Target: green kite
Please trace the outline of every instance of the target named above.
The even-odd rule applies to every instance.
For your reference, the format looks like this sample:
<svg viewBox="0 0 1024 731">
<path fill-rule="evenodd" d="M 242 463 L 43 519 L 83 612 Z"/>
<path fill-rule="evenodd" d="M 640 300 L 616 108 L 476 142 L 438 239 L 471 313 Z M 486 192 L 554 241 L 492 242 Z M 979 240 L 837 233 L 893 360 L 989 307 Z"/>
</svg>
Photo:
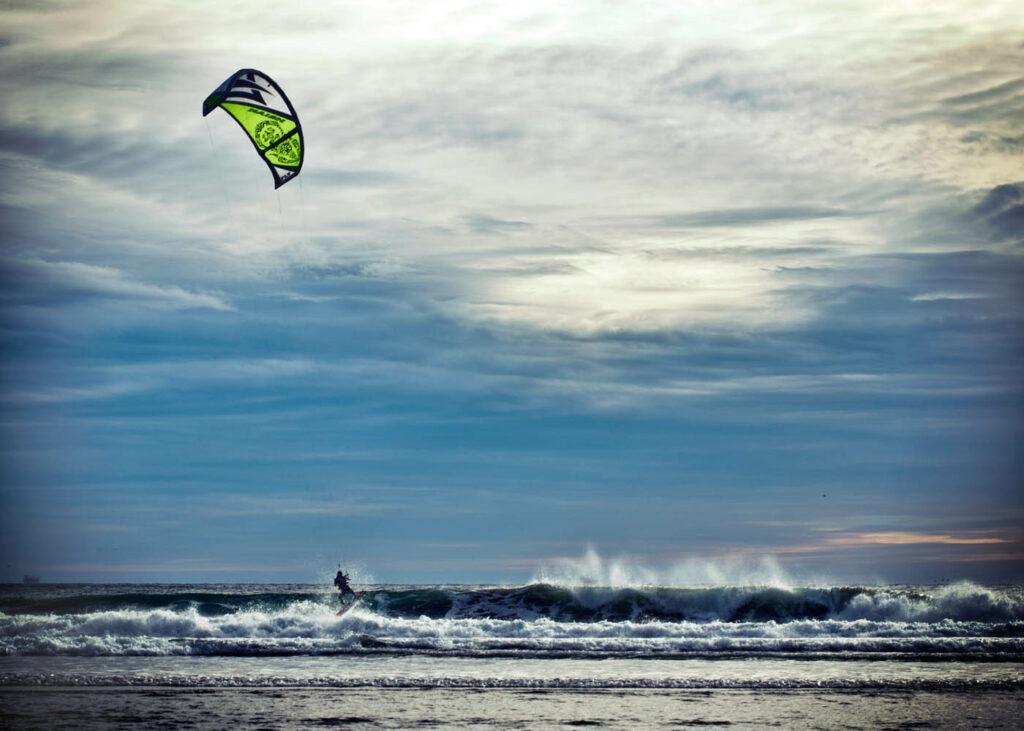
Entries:
<svg viewBox="0 0 1024 731">
<path fill-rule="evenodd" d="M 205 99 L 203 106 L 203 117 L 220 106 L 235 119 L 249 137 L 260 156 L 266 162 L 274 177 L 276 189 L 298 175 L 302 166 L 304 149 L 301 126 L 295 110 L 283 91 L 269 76 L 255 69 L 241 69 L 232 75 Z"/>
</svg>

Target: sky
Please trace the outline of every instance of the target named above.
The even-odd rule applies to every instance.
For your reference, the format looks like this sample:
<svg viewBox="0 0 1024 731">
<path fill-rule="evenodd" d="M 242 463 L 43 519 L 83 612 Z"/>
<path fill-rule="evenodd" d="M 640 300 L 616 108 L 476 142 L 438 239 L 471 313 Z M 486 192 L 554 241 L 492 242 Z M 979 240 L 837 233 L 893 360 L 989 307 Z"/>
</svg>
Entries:
<svg viewBox="0 0 1024 731">
<path fill-rule="evenodd" d="M 524 582 L 572 568 L 657 582 L 742 581 L 1024 581 L 1024 16 L 1018 2 L 601 2 L 262 2 L 8 0 L 0 5 L 0 328 L 0 580 L 140 582 L 325 582 L 341 560 L 360 582 Z M 302 174 L 280 189 L 228 114 L 201 115 L 202 100 L 232 72 L 250 66 L 269 74 L 287 92 L 303 123 L 306 153 Z"/>
</svg>

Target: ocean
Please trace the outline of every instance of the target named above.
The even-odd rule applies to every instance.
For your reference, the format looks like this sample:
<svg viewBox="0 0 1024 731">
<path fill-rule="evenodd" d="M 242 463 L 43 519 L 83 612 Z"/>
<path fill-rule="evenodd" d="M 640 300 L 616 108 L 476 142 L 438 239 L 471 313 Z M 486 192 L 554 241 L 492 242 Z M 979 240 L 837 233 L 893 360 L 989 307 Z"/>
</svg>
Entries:
<svg viewBox="0 0 1024 731">
<path fill-rule="evenodd" d="M 0 719 L 7 728 L 127 728 L 154 713 L 164 727 L 239 725 L 306 727 L 318 718 L 322 725 L 412 728 L 429 726 L 546 728 L 563 724 L 613 728 L 674 728 L 705 725 L 772 724 L 795 728 L 868 727 L 897 722 L 939 727 L 1015 728 L 1024 714 L 1024 586 L 970 584 L 866 586 L 603 586 L 536 583 L 524 586 L 372 585 L 354 608 L 339 618 L 337 594 L 322 585 L 213 584 L 34 584 L 0 586 Z"/>
</svg>

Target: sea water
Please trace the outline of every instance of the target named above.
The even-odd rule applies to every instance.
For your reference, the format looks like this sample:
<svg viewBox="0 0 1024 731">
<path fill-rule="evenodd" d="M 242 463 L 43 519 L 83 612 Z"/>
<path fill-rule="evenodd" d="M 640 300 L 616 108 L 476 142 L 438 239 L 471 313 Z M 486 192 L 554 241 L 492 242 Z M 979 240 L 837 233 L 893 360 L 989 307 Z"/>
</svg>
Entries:
<svg viewBox="0 0 1024 731">
<path fill-rule="evenodd" d="M 536 583 L 525 586 L 371 585 L 355 607 L 339 618 L 337 594 L 316 585 L 74 585 L 5 585 L 0 588 L 0 686 L 39 686 L 627 688 L 917 688 L 921 689 L 1024 688 L 1024 587 L 958 584 L 909 586 L 646 586 L 612 587 Z"/>
<path fill-rule="evenodd" d="M 0 726 L 15 729 L 252 728 L 499 729 L 541 730 L 583 726 L 613 731 L 737 725 L 758 728 L 1018 728 L 1024 705 L 1024 587 L 968 584 L 913 586 L 660 585 L 539 580 L 526 586 L 369 586 L 360 603 L 339 617 L 337 595 L 320 585 L 8 585 L 0 587 Z"/>
</svg>

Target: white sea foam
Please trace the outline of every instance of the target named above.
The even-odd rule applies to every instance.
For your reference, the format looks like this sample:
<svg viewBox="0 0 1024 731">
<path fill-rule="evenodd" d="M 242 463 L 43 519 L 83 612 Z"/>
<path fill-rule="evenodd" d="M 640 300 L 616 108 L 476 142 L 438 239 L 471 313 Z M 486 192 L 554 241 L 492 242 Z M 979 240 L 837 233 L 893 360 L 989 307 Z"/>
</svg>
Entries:
<svg viewBox="0 0 1024 731">
<path fill-rule="evenodd" d="M 1018 658 L 1024 655 L 1024 594 L 1020 587 L 986 588 L 967 583 L 936 587 L 633 586 L 619 587 L 588 583 L 565 585 L 539 584 L 520 587 L 380 587 L 371 589 L 361 603 L 342 617 L 336 616 L 333 598 L 310 587 L 85 587 L 80 593 L 27 589 L 7 592 L 0 615 L 0 655 L 315 655 L 397 652 L 461 655 L 492 654 L 643 656 L 788 654 L 799 655 L 878 653 L 893 655 L 961 655 L 982 658 Z M 611 580 L 608 572 L 592 579 Z"/>
<path fill-rule="evenodd" d="M 790 587 L 795 583 L 774 557 L 767 556 L 756 559 L 741 558 L 716 560 L 683 559 L 662 567 L 649 566 L 634 557 L 622 556 L 611 559 L 602 558 L 594 546 L 587 546 L 583 555 L 578 558 L 566 558 L 555 560 L 535 572 L 532 581 L 566 587 L 597 586 L 616 588 L 662 586 L 731 586 Z"/>
<path fill-rule="evenodd" d="M 966 582 L 937 588 L 927 595 L 911 595 L 884 590 L 871 593 L 859 593 L 836 615 L 840 618 L 935 622 L 947 619 L 985 621 L 1013 621 L 1024 620 L 1024 604 L 1017 598 Z"/>
<path fill-rule="evenodd" d="M 531 654 L 566 653 L 663 655 L 686 653 L 998 653 L 1024 654 L 1024 627 L 1018 622 L 996 623 L 946 619 L 937 622 L 884 619 L 844 619 L 753 622 L 645 621 L 558 622 L 545 617 L 535 619 L 415 618 L 391 617 L 357 609 L 340 618 L 324 607 L 301 602 L 276 611 L 248 611 L 216 617 L 205 617 L 196 610 L 124 610 L 77 614 L 0 616 L 0 652 L 5 654 L 164 655 L 187 654 L 321 654 L 348 652 L 417 651 L 465 654 L 506 651 Z"/>
<path fill-rule="evenodd" d="M 746 679 L 640 678 L 569 677 L 553 678 L 503 677 L 449 677 L 441 676 L 344 678 L 321 676 L 297 679 L 291 676 L 167 676 L 156 674 L 91 674 L 13 673 L 0 676 L 0 686 L 170 687 L 267 688 L 281 687 L 326 688 L 416 688 L 557 689 L 574 690 L 597 689 L 767 689 L 791 690 L 804 689 L 949 691 L 976 690 L 1020 690 L 1024 684 L 1019 678 L 976 679 L 968 677 L 941 679 L 831 679 L 827 680 L 755 678 Z"/>
</svg>

